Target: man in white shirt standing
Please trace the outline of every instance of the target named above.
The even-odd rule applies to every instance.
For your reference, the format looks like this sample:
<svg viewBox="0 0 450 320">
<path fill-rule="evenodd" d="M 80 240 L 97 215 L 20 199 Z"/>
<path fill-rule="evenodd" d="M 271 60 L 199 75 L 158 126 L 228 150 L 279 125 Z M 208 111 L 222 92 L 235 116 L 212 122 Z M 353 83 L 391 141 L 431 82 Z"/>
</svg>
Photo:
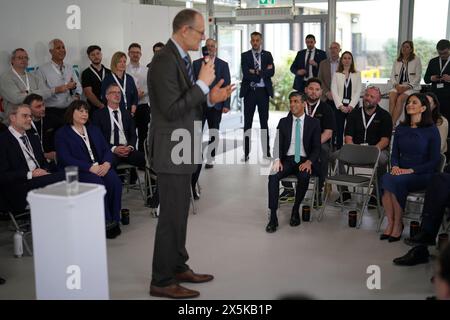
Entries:
<svg viewBox="0 0 450 320">
<path fill-rule="evenodd" d="M 63 118 L 65 111 L 70 103 L 74 100 L 80 99 L 82 92 L 82 87 L 77 75 L 70 64 L 63 63 L 66 56 L 66 49 L 62 40 L 58 39 L 54 39 L 49 42 L 49 51 L 51 55 L 51 61 L 39 67 L 37 74 L 40 76 L 47 88 L 51 90 L 52 95 L 48 98 L 45 101 L 48 113 L 54 114 L 61 118 Z"/>
<path fill-rule="evenodd" d="M 147 78 L 148 68 L 144 65 L 139 64 L 142 56 L 141 46 L 137 43 L 132 43 L 128 49 L 128 55 L 130 59 L 130 63 L 127 67 L 126 72 L 132 76 L 135 82 L 139 97 L 139 100 L 135 116 L 135 121 L 138 133 L 138 150 L 142 152 L 144 151 L 144 140 L 146 139 L 148 131 L 148 125 L 150 121 L 150 111 L 148 90 L 147 83 Z"/>
</svg>

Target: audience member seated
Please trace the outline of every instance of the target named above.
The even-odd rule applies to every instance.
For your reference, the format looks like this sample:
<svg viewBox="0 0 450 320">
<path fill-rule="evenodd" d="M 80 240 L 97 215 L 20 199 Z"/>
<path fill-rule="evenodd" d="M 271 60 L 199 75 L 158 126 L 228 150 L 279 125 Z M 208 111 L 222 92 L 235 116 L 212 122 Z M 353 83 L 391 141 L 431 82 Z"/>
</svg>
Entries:
<svg viewBox="0 0 450 320">
<path fill-rule="evenodd" d="M 11 65 L 13 66 L 0 77 L 0 91 L 4 99 L 3 106 L 6 113 L 12 105 L 21 105 L 26 96 L 32 93 L 38 94 L 46 98 L 50 97 L 51 91 L 45 87 L 41 79 L 34 74 L 27 72 L 28 63 L 29 59 L 28 54 L 24 49 L 18 48 L 13 51 L 11 57 Z"/>
<path fill-rule="evenodd" d="M 438 130 L 433 122 L 429 101 L 424 94 L 416 93 L 409 96 L 406 102 L 405 111 L 405 121 L 400 124 L 395 131 L 391 159 L 392 168 L 390 173 L 385 174 L 382 178 L 382 189 L 383 193 L 382 200 L 388 222 L 385 232 L 380 236 L 380 240 L 388 239 L 392 242 L 400 240 L 403 229 L 402 216 L 408 193 L 425 189 L 431 180 L 437 168 L 440 161 L 440 138 Z"/>
<path fill-rule="evenodd" d="M 439 57 L 432 58 L 429 62 L 424 78 L 424 82 L 428 84 L 432 83 L 432 92 L 435 93 L 438 98 L 441 108 L 441 112 L 446 119 L 449 119 L 450 115 L 450 41 L 446 39 L 442 39 L 437 43 L 436 48 Z"/>
<path fill-rule="evenodd" d="M 0 191 L 5 197 L 6 204 L 12 212 L 23 212 L 27 205 L 26 197 L 28 192 L 31 190 L 44 187 L 51 184 L 64 180 L 65 176 L 61 173 L 49 173 L 49 167 L 44 155 L 38 138 L 34 135 L 27 133 L 31 126 L 32 119 L 30 107 L 28 105 L 10 106 L 9 115 L 10 125 L 7 130 L 0 134 L 0 147 L 2 151 L 0 153 Z"/>
<path fill-rule="evenodd" d="M 116 52 L 111 59 L 111 73 L 107 75 L 102 82 L 101 91 L 101 97 L 103 102 L 106 103 L 106 89 L 113 83 L 117 84 L 120 88 L 121 94 L 120 108 L 129 111 L 133 117 L 136 111 L 139 98 L 137 89 L 134 80 L 131 75 L 127 74 L 126 72 L 127 57 L 125 53 L 121 52 Z"/>
<path fill-rule="evenodd" d="M 82 88 L 77 75 L 71 65 L 64 63 L 66 52 L 65 46 L 62 40 L 56 39 L 49 42 L 49 51 L 51 55 L 51 61 L 39 67 L 37 74 L 42 80 L 47 89 L 51 90 L 51 96 L 45 99 L 48 114 L 52 113 L 59 117 L 62 121 L 67 106 L 74 100 L 80 99 L 82 92 Z"/>
<path fill-rule="evenodd" d="M 444 173 L 435 174 L 426 189 L 424 204 L 422 214 L 422 219 L 419 232 L 412 237 L 405 239 L 406 245 L 414 246 L 408 253 L 401 257 L 394 259 L 394 263 L 398 265 L 412 266 L 417 264 L 429 262 L 429 254 L 427 246 L 433 246 L 436 244 L 436 240 L 442 221 L 444 217 L 445 209 L 450 207 L 450 173 L 446 172 Z"/>
<path fill-rule="evenodd" d="M 90 107 L 91 116 L 95 110 L 104 108 L 105 106 L 101 99 L 101 88 L 102 82 L 106 76 L 112 72 L 102 64 L 102 57 L 101 47 L 96 45 L 92 45 L 87 48 L 87 53 L 88 57 L 91 62 L 90 66 L 83 71 L 81 76 L 81 80 L 84 94 Z"/>
<path fill-rule="evenodd" d="M 427 92 L 426 95 L 428 100 L 430 104 L 430 107 L 432 111 L 432 115 L 433 121 L 438 128 L 441 140 L 441 146 L 440 150 L 443 155 L 447 152 L 447 145 L 448 129 L 449 131 L 448 125 L 448 121 L 440 112 L 440 105 L 436 95 L 432 92 Z"/>
<path fill-rule="evenodd" d="M 32 128 L 27 132 L 38 137 L 46 160 L 51 164 L 53 164 L 52 171 L 56 170 L 55 162 L 56 160 L 56 155 L 54 137 L 57 130 L 61 127 L 63 123 L 57 116 L 51 114 L 46 116 L 46 111 L 45 104 L 42 96 L 35 94 L 29 94 L 22 103 L 30 106 L 32 117 L 32 123 L 31 121 Z"/>
<path fill-rule="evenodd" d="M 392 117 L 393 126 L 395 127 L 403 111 L 405 102 L 409 95 L 416 92 L 420 92 L 421 88 L 420 84 L 422 73 L 422 67 L 420 58 L 415 54 L 413 42 L 407 40 L 402 43 L 399 55 L 393 65 L 390 81 L 393 88 L 389 92 L 389 111 Z"/>
<path fill-rule="evenodd" d="M 360 99 L 361 91 L 361 73 L 355 69 L 355 65 L 352 53 L 346 50 L 342 55 L 339 61 L 338 68 L 332 79 L 331 90 L 335 107 L 336 129 L 336 136 L 335 147 L 337 150 L 341 148 L 343 144 L 343 139 L 345 123 L 347 117 L 358 104 Z"/>
<path fill-rule="evenodd" d="M 112 166 L 115 170 L 119 164 L 124 163 L 130 164 L 139 167 L 145 167 L 145 156 L 143 152 L 135 150 L 137 137 L 134 122 L 129 113 L 119 107 L 121 96 L 121 90 L 117 84 L 111 84 L 106 91 L 107 107 L 96 111 L 93 116 L 92 124 L 97 126 L 101 131 L 104 137 L 109 144 L 113 154 L 112 159 Z"/>
<path fill-rule="evenodd" d="M 71 103 L 66 112 L 65 119 L 66 125 L 58 130 L 55 137 L 55 142 L 58 159 L 58 166 L 62 169 L 67 166 L 77 166 L 79 170 L 79 180 L 82 182 L 104 185 L 106 189 L 105 202 L 106 234 L 108 238 L 114 238 L 121 234 L 119 223 L 120 219 L 121 201 L 122 185 L 120 180 L 115 171 L 111 169 L 112 158 L 112 154 L 108 144 L 99 129 L 95 126 L 86 124 L 89 117 L 89 108 L 86 102 L 82 101 L 75 101 Z"/>
<path fill-rule="evenodd" d="M 377 87 L 369 86 L 366 90 L 363 99 L 363 107 L 354 109 L 347 118 L 347 122 L 345 130 L 345 144 L 355 144 L 377 146 L 381 151 L 378 163 L 377 176 L 379 187 L 381 178 L 387 171 L 387 166 L 389 158 L 389 147 L 392 131 L 392 122 L 390 114 L 379 106 L 381 95 L 380 91 Z M 341 188 L 343 202 L 351 199 L 351 195 L 347 192 L 348 188 Z M 374 189 L 369 204 L 373 205 L 377 205 L 376 192 Z M 339 166 L 340 173 L 344 172 L 344 166 Z M 337 158 L 337 150 L 332 156 L 333 160 Z M 341 201 L 338 198 L 337 202 Z"/>
<path fill-rule="evenodd" d="M 320 121 L 305 114 L 304 109 L 306 98 L 297 92 L 293 92 L 289 95 L 290 107 L 290 114 L 286 117 L 281 119 L 279 123 L 275 145 L 274 154 L 277 158 L 274 162 L 268 184 L 270 219 L 266 229 L 267 232 L 271 233 L 275 232 L 278 226 L 277 211 L 278 207 L 279 187 L 279 183 L 281 179 L 290 175 L 296 175 L 298 180 L 297 185 L 294 205 L 292 211 L 290 222 L 290 226 L 298 226 L 300 222 L 299 208 L 308 188 L 310 176 L 313 172 L 317 172 L 319 168 L 319 159 L 321 147 L 320 140 L 321 136 Z"/>
</svg>

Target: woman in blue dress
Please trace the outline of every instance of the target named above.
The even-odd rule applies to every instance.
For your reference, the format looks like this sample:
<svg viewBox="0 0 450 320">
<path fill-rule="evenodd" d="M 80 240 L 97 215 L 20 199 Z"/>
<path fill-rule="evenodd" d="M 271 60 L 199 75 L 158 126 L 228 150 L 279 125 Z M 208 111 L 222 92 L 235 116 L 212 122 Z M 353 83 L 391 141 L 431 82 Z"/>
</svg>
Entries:
<svg viewBox="0 0 450 320">
<path fill-rule="evenodd" d="M 429 102 L 424 94 L 416 93 L 409 96 L 406 102 L 405 109 L 405 120 L 396 129 L 394 136 L 391 160 L 392 167 L 391 172 L 383 175 L 381 184 L 383 192 L 382 201 L 388 223 L 387 227 L 384 232 L 380 237 L 380 241 L 387 239 L 391 242 L 400 240 L 403 229 L 402 215 L 405 207 L 406 200 L 408 193 L 425 189 L 433 174 L 436 170 L 440 160 L 440 137 L 439 132 L 433 122 L 431 110 Z"/>
</svg>

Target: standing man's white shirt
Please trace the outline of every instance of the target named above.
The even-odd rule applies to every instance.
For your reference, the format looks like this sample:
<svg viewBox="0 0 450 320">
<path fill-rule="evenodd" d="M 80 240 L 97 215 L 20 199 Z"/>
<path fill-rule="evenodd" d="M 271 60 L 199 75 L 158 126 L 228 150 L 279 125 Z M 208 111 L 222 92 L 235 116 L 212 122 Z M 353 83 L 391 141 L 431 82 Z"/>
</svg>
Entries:
<svg viewBox="0 0 450 320">
<path fill-rule="evenodd" d="M 140 98 L 138 103 L 139 105 L 143 104 L 147 104 L 149 103 L 149 99 L 147 83 L 147 77 L 148 69 L 147 67 L 140 64 L 136 65 L 130 64 L 127 65 L 127 67 L 126 72 L 132 76 L 135 82 L 137 88 L 139 92 L 144 92 L 144 97 Z"/>
</svg>

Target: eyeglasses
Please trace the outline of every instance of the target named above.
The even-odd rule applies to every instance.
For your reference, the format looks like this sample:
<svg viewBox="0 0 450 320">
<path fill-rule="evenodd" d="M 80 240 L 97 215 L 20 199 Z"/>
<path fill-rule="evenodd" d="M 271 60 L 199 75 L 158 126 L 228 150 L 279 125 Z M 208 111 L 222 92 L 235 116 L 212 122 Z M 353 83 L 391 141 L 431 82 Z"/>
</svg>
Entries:
<svg viewBox="0 0 450 320">
<path fill-rule="evenodd" d="M 189 26 L 189 28 L 195 31 L 201 35 L 203 38 L 205 35 L 205 31 L 203 31 L 203 32 L 196 29 L 191 26 Z"/>
</svg>

